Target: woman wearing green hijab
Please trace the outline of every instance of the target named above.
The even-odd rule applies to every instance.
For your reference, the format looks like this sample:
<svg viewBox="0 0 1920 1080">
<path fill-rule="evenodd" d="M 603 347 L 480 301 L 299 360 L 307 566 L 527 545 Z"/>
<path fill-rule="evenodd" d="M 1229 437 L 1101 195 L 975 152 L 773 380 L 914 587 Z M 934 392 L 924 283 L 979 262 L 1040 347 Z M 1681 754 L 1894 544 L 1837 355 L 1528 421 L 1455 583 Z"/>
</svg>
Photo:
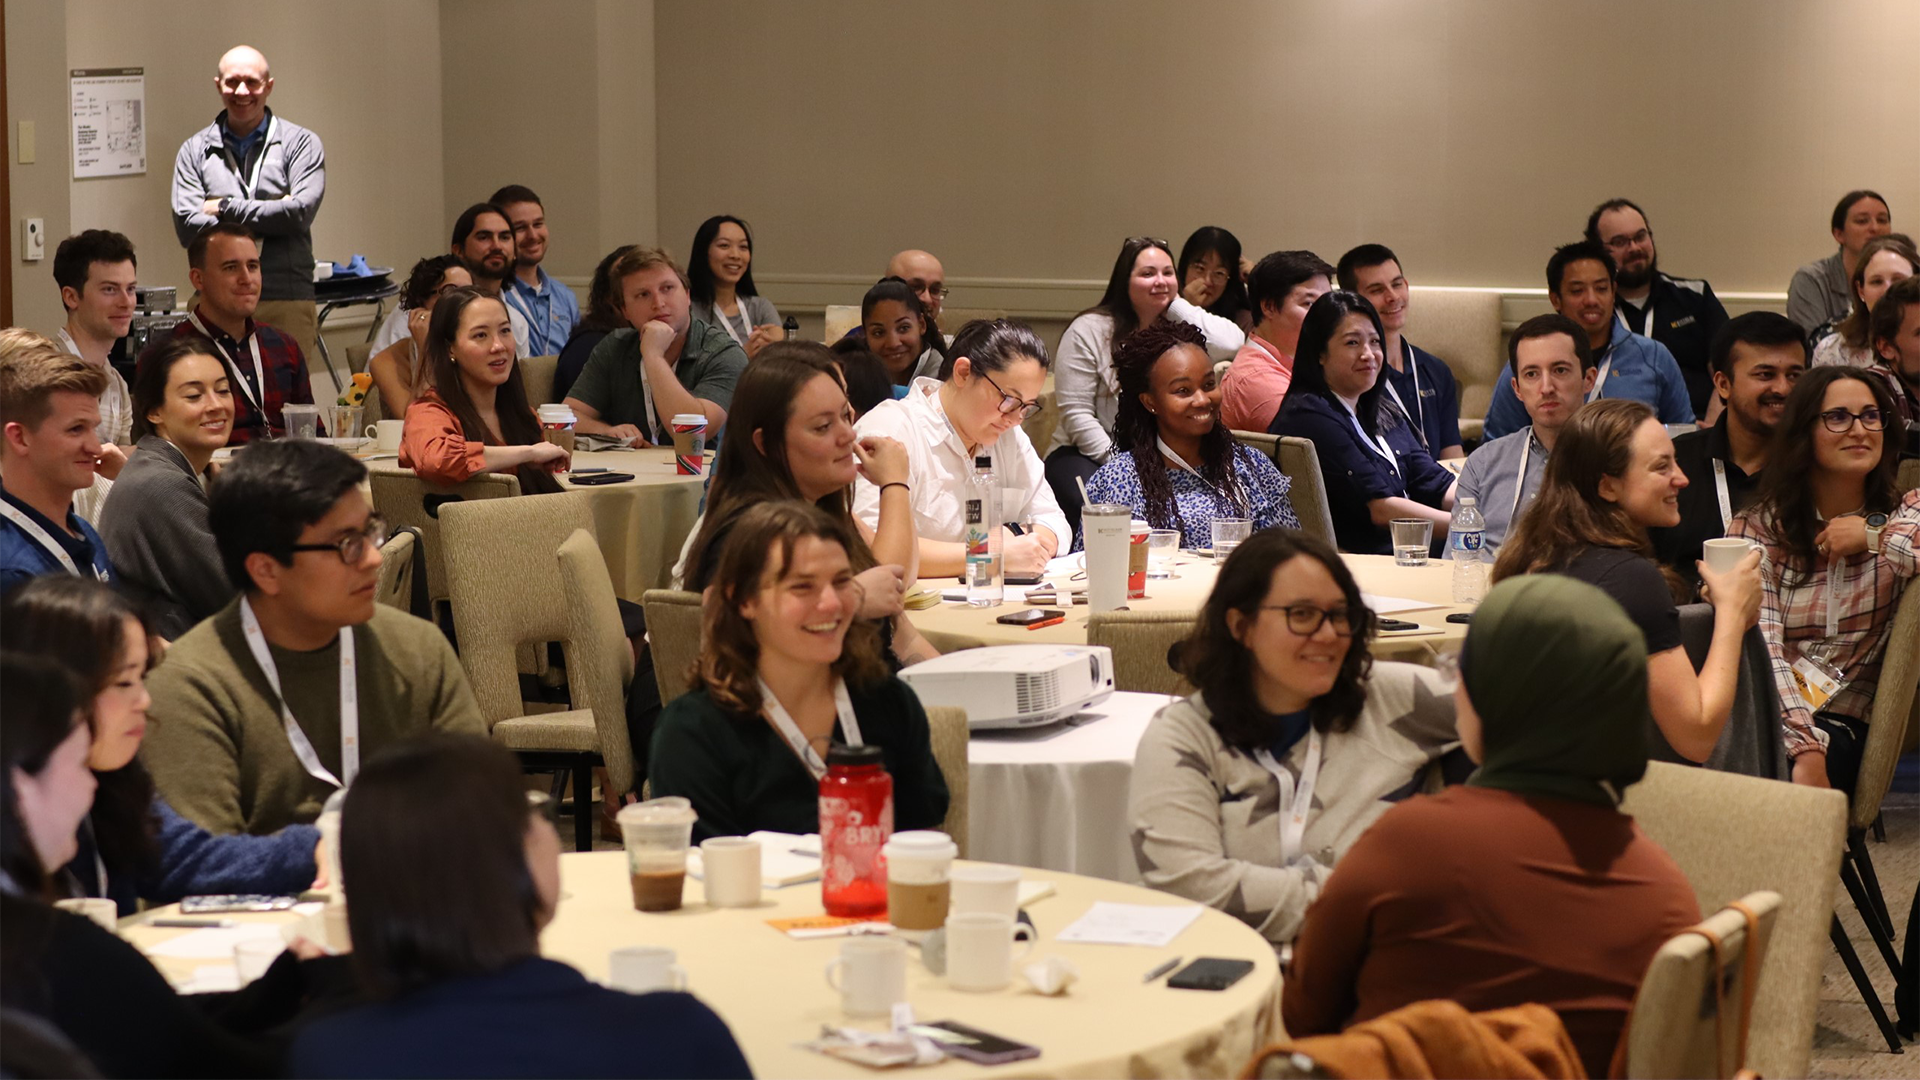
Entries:
<svg viewBox="0 0 1920 1080">
<path fill-rule="evenodd" d="M 1283 996 L 1285 1027 L 1293 1037 L 1333 1032 L 1415 1002 L 1447 998 L 1480 1012 L 1530 1002 L 1549 1005 L 1561 1016 L 1591 1076 L 1605 1076 L 1640 981 L 1653 955 L 1669 937 L 1700 920 L 1695 894 L 1674 861 L 1616 807 L 1623 791 L 1646 772 L 1649 704 L 1644 636 L 1617 603 L 1596 587 L 1556 574 L 1510 578 L 1492 590 L 1477 611 L 1460 658 L 1456 703 L 1460 740 L 1480 767 L 1465 786 L 1414 799 L 1388 812 L 1349 850 L 1306 915 Z"/>
</svg>

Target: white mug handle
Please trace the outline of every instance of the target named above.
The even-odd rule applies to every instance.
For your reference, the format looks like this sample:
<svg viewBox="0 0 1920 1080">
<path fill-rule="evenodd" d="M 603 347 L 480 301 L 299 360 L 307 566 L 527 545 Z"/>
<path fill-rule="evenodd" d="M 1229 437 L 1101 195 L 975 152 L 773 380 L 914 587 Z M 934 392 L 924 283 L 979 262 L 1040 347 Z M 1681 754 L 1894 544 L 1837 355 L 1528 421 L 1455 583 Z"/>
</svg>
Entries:
<svg viewBox="0 0 1920 1080">
<path fill-rule="evenodd" d="M 681 966 L 676 964 L 668 966 L 669 982 L 675 991 L 683 992 L 687 991 L 688 981 L 686 970 Z"/>
<path fill-rule="evenodd" d="M 366 438 L 377 438 L 378 429 L 376 424 L 368 424 L 363 433 Z"/>
<path fill-rule="evenodd" d="M 832 989 L 843 994 L 845 990 L 835 977 L 836 972 L 844 969 L 845 961 L 841 958 L 837 958 L 826 964 L 825 977 L 828 984 Z"/>
<path fill-rule="evenodd" d="M 1025 924 L 1016 923 L 1012 929 L 1012 940 L 1016 942 L 1024 942 L 1025 947 L 1014 954 L 1012 960 L 1016 963 L 1024 959 L 1031 954 L 1036 944 L 1037 936 L 1030 927 Z"/>
</svg>

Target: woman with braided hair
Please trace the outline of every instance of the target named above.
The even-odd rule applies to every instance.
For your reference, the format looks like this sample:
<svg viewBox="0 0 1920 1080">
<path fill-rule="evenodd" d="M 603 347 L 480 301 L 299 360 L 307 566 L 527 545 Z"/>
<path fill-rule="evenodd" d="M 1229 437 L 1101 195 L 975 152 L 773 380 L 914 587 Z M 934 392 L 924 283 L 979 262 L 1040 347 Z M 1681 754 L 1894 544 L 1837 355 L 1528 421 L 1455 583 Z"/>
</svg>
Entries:
<svg viewBox="0 0 1920 1080">
<path fill-rule="evenodd" d="M 1238 443 L 1220 418 L 1221 389 L 1200 330 L 1186 323 L 1162 320 L 1139 329 L 1116 347 L 1114 364 L 1120 393 L 1114 431 L 1115 450 L 1087 483 L 1088 498 L 1093 502 L 1125 504 L 1154 528 L 1180 530 L 1182 546 L 1204 546 L 1211 542 L 1211 522 L 1217 517 L 1248 517 L 1256 530 L 1277 526 L 1300 528 L 1288 495 L 1289 482 L 1269 457 Z"/>
</svg>

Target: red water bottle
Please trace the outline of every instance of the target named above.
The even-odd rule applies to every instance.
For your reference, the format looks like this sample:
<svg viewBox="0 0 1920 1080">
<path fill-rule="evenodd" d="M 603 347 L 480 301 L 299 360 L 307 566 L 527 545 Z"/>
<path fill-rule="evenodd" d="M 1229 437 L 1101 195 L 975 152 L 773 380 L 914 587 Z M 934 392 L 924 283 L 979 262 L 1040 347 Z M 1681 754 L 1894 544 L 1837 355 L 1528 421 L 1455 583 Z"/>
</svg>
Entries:
<svg viewBox="0 0 1920 1080">
<path fill-rule="evenodd" d="M 887 909 L 887 883 L 882 848 L 893 832 L 893 783 L 883 764 L 883 755 L 878 747 L 833 746 L 828 753 L 828 770 L 820 783 L 819 810 L 822 864 L 822 893 L 825 910 L 829 916 L 862 918 L 884 915 Z"/>
</svg>

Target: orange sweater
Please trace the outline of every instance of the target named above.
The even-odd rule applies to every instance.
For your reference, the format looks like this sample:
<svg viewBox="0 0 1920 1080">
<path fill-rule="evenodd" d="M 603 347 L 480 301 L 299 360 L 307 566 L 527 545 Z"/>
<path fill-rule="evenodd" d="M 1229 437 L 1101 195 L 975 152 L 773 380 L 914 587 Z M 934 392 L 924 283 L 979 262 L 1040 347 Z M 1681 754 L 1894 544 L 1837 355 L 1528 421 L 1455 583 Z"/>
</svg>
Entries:
<svg viewBox="0 0 1920 1080">
<path fill-rule="evenodd" d="M 406 412 L 399 458 L 400 466 L 412 469 L 423 479 L 433 483 L 448 485 L 460 483 L 487 469 L 484 458 L 485 440 L 469 438 L 449 406 L 431 389 L 413 400 Z"/>
</svg>

